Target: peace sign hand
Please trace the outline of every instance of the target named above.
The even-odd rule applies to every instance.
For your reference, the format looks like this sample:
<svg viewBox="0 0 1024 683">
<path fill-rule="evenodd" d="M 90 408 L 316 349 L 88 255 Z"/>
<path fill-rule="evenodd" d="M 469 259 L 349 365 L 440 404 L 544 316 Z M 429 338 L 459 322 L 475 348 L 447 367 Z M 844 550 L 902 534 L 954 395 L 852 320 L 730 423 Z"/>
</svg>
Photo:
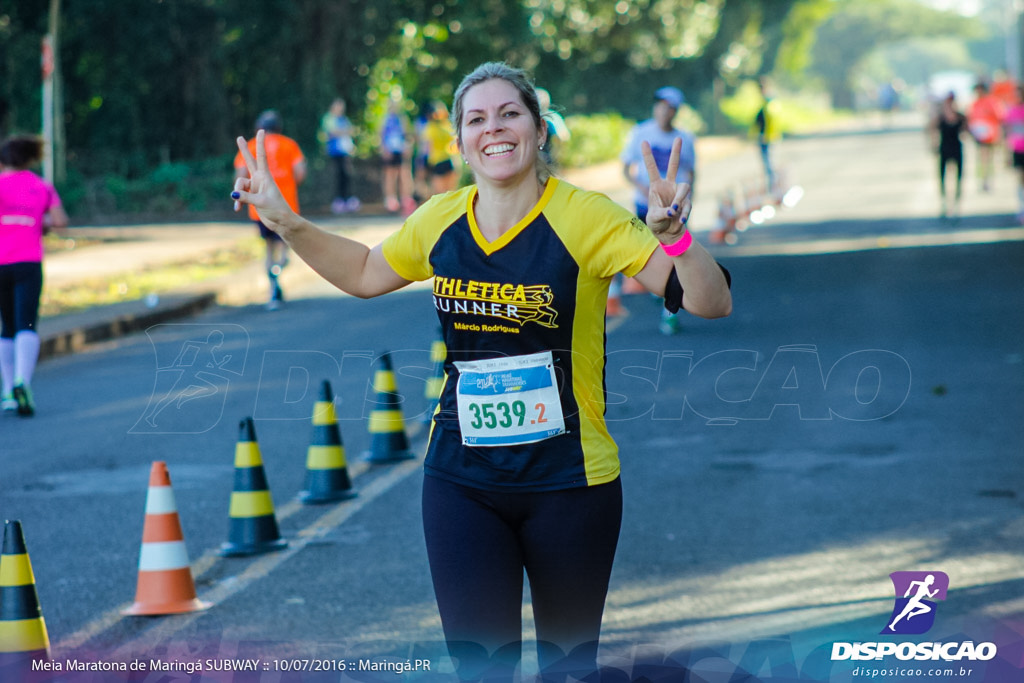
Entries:
<svg viewBox="0 0 1024 683">
<path fill-rule="evenodd" d="M 260 129 L 256 135 L 255 145 L 256 155 L 254 160 L 245 137 L 239 136 L 236 141 L 248 172 L 249 178 L 236 178 L 234 189 L 231 195 L 235 201 L 235 210 L 240 209 L 240 203 L 249 204 L 256 208 L 261 221 L 268 227 L 280 233 L 284 228 L 284 224 L 294 213 L 281 193 L 268 167 L 264 131 Z"/>
<path fill-rule="evenodd" d="M 679 166 L 679 159 L 682 142 L 681 138 L 676 138 L 672 146 L 666 176 L 662 176 L 658 168 L 649 143 L 645 141 L 642 144 L 642 155 L 650 180 L 648 202 L 647 225 L 655 236 L 662 242 L 668 244 L 675 242 L 683 233 L 692 208 L 690 196 L 691 186 L 687 183 L 676 183 L 675 180 Z"/>
</svg>

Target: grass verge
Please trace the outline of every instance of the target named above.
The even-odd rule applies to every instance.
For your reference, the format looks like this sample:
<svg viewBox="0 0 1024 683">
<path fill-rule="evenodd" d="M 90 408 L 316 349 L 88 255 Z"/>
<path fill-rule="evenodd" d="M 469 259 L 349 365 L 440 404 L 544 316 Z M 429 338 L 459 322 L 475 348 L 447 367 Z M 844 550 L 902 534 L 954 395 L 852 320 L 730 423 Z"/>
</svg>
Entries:
<svg viewBox="0 0 1024 683">
<path fill-rule="evenodd" d="M 45 285 L 40 302 L 40 316 L 51 317 L 99 306 L 134 300 L 176 291 L 200 282 L 211 280 L 229 274 L 238 268 L 263 258 L 263 243 L 259 237 L 253 236 L 241 240 L 230 248 L 223 248 L 199 258 L 137 271 L 126 271 L 113 275 L 92 278 L 62 287 Z M 81 240 L 62 240 L 58 237 L 46 236 L 46 247 L 49 253 L 70 248 L 88 248 L 89 243 Z"/>
</svg>

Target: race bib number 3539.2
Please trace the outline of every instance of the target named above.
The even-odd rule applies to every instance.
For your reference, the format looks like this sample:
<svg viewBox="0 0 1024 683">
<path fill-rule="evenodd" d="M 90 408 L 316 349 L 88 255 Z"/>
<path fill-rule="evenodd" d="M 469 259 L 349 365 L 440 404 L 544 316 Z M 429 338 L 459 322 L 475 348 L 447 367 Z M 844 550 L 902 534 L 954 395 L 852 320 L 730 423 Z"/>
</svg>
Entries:
<svg viewBox="0 0 1024 683">
<path fill-rule="evenodd" d="M 460 373 L 457 388 L 458 412 L 463 444 L 475 446 L 499 446 L 532 443 L 565 433 L 565 425 L 555 375 L 552 353 L 549 351 L 535 354 L 455 363 Z"/>
</svg>

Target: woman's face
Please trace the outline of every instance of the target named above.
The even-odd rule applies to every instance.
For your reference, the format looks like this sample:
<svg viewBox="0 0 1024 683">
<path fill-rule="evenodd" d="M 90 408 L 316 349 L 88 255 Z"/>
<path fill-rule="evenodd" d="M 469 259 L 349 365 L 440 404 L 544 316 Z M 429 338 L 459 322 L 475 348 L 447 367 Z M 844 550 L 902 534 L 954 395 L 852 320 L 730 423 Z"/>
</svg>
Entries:
<svg viewBox="0 0 1024 683">
<path fill-rule="evenodd" d="M 472 87 L 464 94 L 462 119 L 459 123 L 459 141 L 460 149 L 478 180 L 502 183 L 528 178 L 535 178 L 538 153 L 544 134 L 537 126 L 516 87 L 504 79 L 494 78 Z"/>
</svg>

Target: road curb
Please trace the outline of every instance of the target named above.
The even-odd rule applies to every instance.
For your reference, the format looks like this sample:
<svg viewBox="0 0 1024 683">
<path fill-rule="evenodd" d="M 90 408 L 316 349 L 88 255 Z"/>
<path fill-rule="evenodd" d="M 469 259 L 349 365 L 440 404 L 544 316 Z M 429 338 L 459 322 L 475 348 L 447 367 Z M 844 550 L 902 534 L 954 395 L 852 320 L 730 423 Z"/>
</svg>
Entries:
<svg viewBox="0 0 1024 683">
<path fill-rule="evenodd" d="M 144 300 L 130 301 L 104 308 L 106 314 L 97 316 L 95 311 L 86 311 L 81 314 L 71 314 L 40 322 L 39 332 L 41 340 L 39 356 L 41 360 L 82 351 L 90 345 L 140 331 L 157 324 L 193 315 L 217 303 L 217 294 L 214 290 L 193 294 L 164 296 L 156 305 L 151 306 Z"/>
<path fill-rule="evenodd" d="M 161 295 L 154 299 L 139 299 L 91 308 L 40 320 L 38 330 L 40 337 L 40 360 L 81 352 L 91 345 L 143 331 L 152 326 L 190 317 L 216 306 L 244 306 L 262 303 L 266 300 L 268 285 L 263 262 L 254 262 L 241 267 L 229 275 Z M 318 276 L 302 262 L 295 262 L 281 275 L 281 282 L 286 291 Z"/>
</svg>

